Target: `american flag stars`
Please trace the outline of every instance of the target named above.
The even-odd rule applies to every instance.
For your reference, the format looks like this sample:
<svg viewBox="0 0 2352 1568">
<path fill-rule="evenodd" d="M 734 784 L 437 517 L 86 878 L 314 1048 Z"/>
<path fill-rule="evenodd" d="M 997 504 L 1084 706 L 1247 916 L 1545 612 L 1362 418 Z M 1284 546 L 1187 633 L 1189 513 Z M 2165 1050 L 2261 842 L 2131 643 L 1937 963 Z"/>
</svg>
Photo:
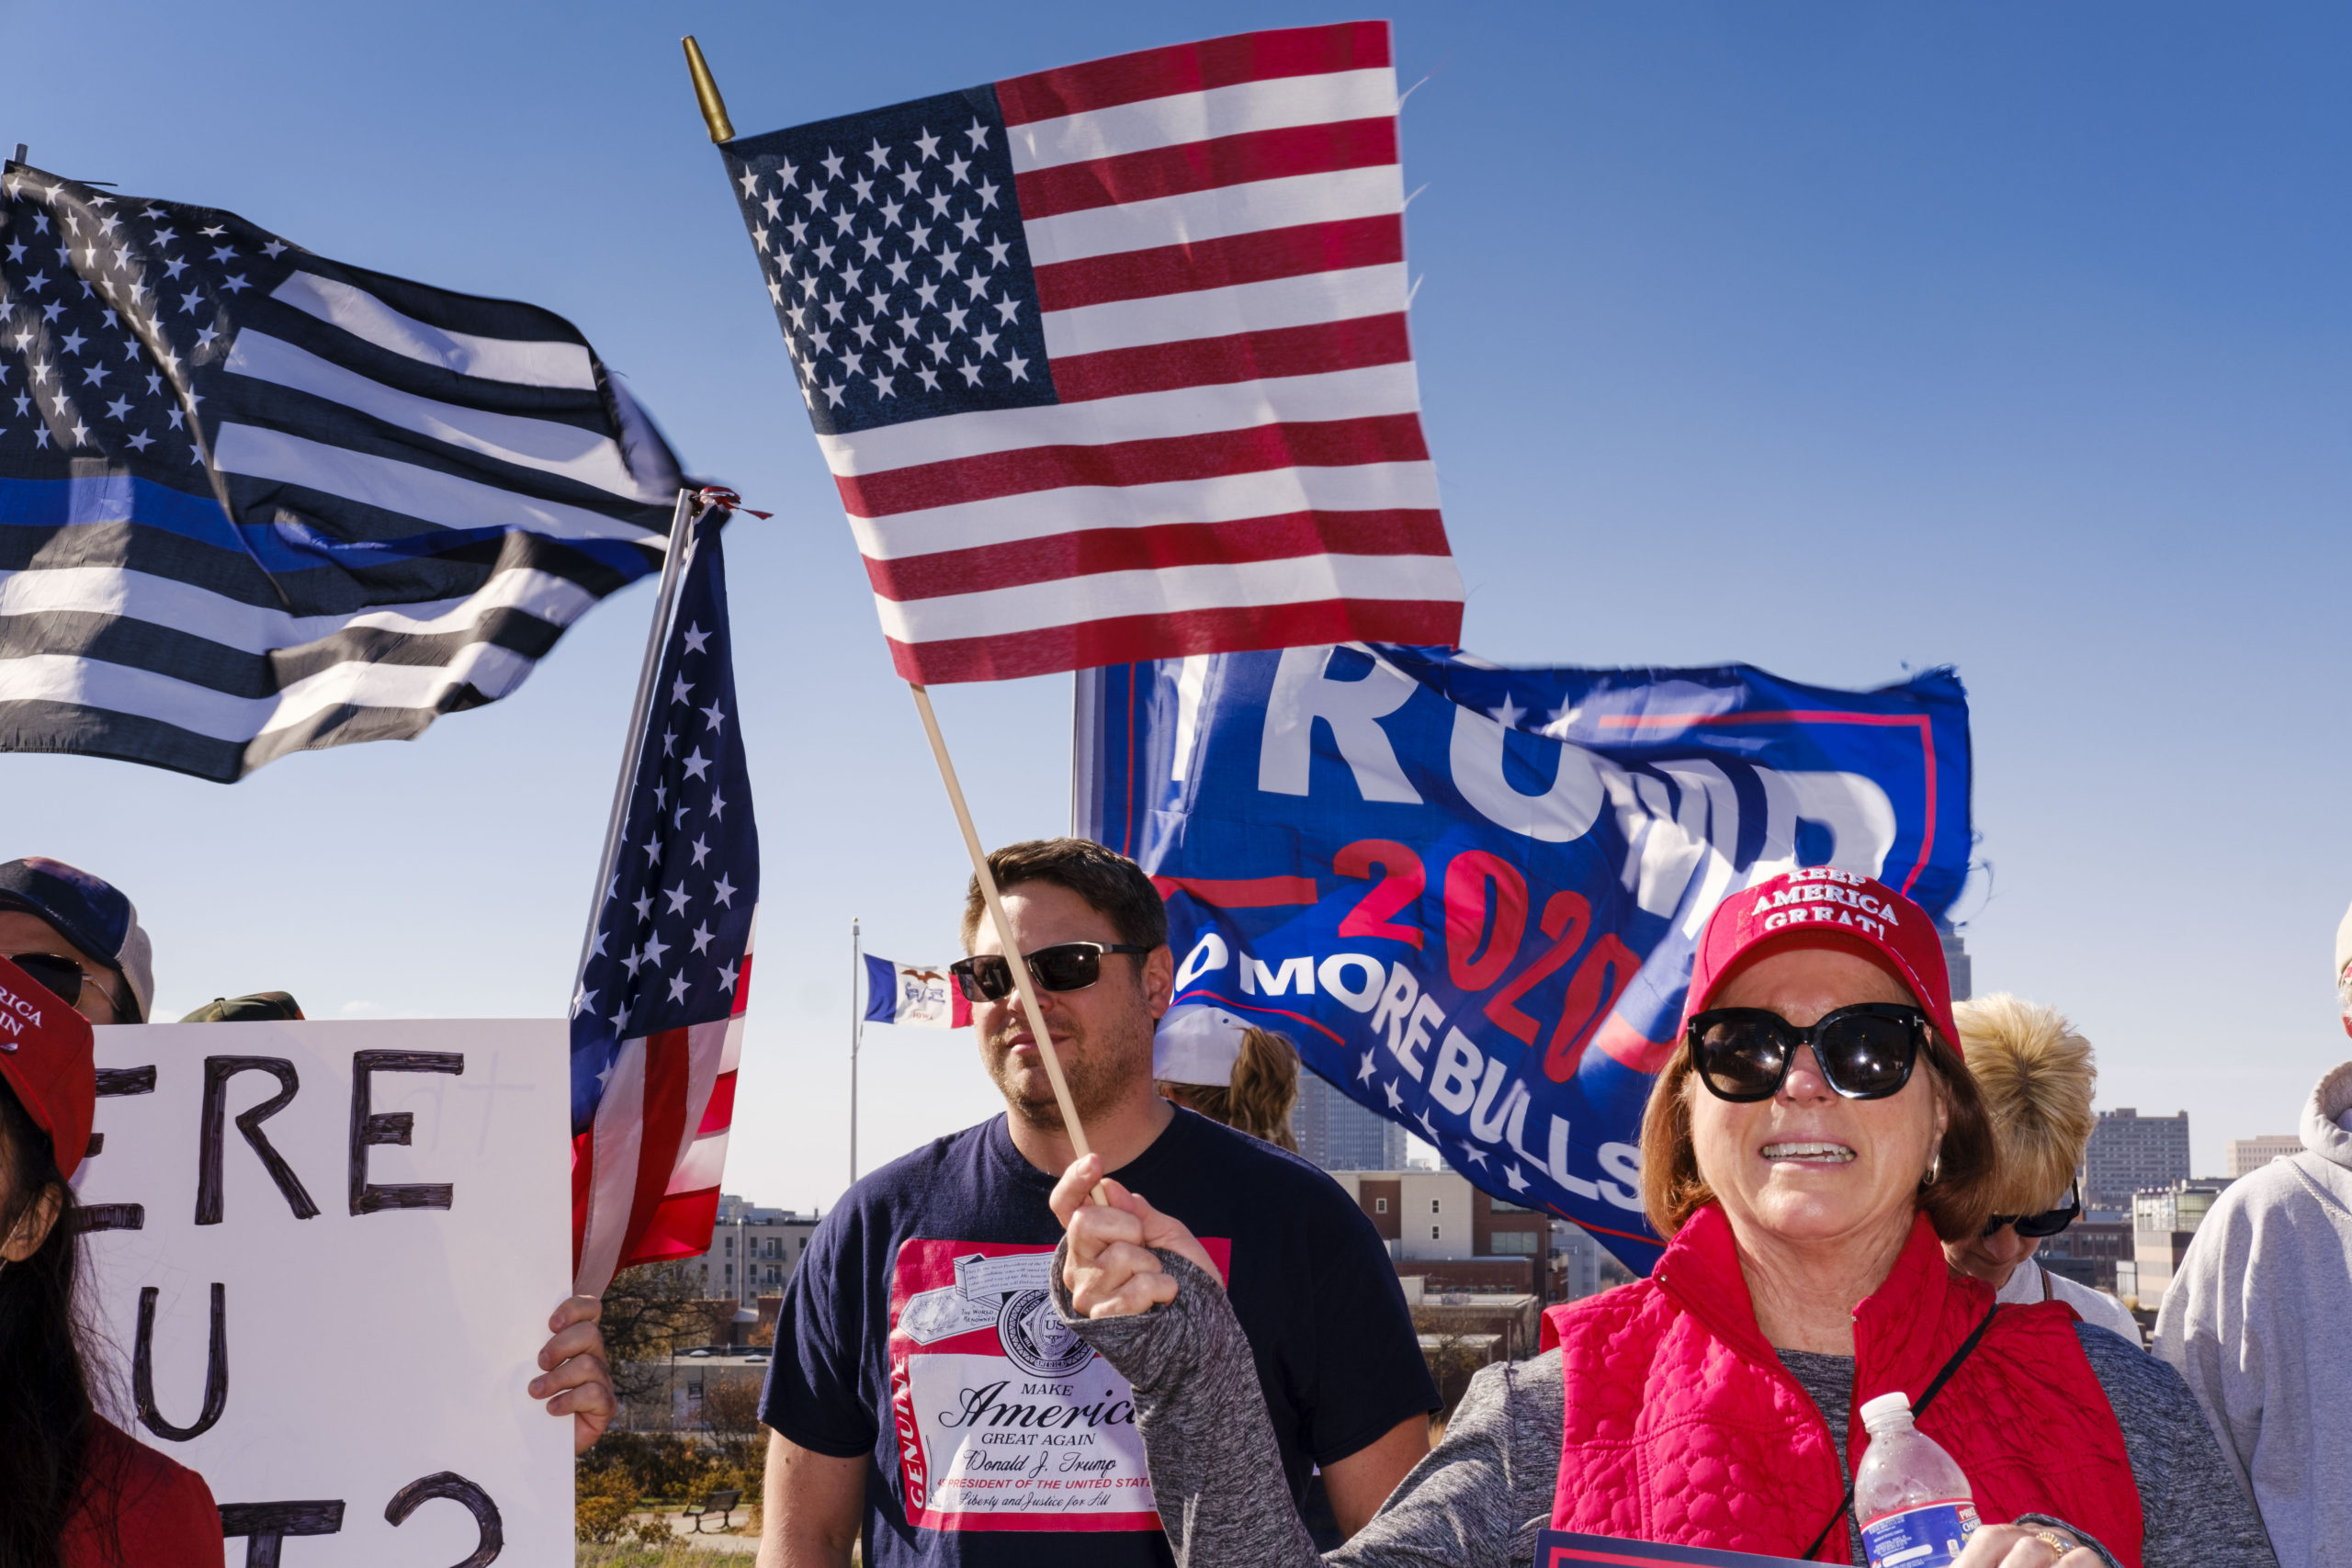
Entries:
<svg viewBox="0 0 2352 1568">
<path fill-rule="evenodd" d="M 1012 164 L 991 93 L 979 88 L 733 142 L 723 149 L 811 420 L 821 434 L 853 431 L 947 413 L 1054 402 L 1035 284 L 1014 197 Z"/>
<path fill-rule="evenodd" d="M 229 340 L 218 300 L 277 284 L 292 266 L 277 261 L 293 248 L 228 215 L 152 201 L 130 200 L 11 164 L 0 178 L 0 454 L 51 454 L 61 475 L 73 458 L 111 457 L 187 487 L 202 487 L 203 453 L 189 416 L 204 400 L 190 374 L 225 359 Z"/>
</svg>

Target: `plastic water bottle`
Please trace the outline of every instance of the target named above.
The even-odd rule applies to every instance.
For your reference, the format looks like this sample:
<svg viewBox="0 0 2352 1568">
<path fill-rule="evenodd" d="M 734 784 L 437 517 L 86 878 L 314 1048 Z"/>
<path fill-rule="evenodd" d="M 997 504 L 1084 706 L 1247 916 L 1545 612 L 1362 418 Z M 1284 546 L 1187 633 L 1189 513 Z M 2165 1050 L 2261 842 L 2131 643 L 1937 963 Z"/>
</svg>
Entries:
<svg viewBox="0 0 2352 1568">
<path fill-rule="evenodd" d="M 1894 1392 L 1866 1402 L 1860 1410 L 1871 1441 L 1856 1477 L 1855 1504 L 1870 1568 L 1949 1568 L 1979 1524 L 1969 1481 L 1949 1452 L 1915 1428 L 1908 1394 Z"/>
</svg>

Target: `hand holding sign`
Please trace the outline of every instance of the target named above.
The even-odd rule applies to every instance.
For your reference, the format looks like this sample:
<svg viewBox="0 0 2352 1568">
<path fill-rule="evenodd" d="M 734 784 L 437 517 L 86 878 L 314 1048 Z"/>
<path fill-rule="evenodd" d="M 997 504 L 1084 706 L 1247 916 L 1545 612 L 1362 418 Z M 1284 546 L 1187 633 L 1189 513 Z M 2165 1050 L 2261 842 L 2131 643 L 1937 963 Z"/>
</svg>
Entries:
<svg viewBox="0 0 2352 1568">
<path fill-rule="evenodd" d="M 603 1303 L 593 1296 L 574 1295 L 560 1303 L 548 1321 L 552 1336 L 537 1356 L 543 1374 L 531 1382 L 526 1390 L 533 1398 L 546 1400 L 549 1416 L 573 1416 L 575 1455 L 587 1450 L 598 1439 L 617 1413 L 605 1347 L 599 1324 Z"/>
</svg>

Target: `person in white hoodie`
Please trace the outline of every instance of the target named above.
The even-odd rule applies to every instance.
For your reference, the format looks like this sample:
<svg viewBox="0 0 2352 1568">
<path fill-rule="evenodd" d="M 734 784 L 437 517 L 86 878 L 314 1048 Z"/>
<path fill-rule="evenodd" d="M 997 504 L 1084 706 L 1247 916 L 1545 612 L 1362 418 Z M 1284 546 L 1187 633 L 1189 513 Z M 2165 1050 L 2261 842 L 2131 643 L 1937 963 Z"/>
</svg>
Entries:
<svg viewBox="0 0 2352 1568">
<path fill-rule="evenodd" d="M 1999 1303 L 2065 1301 L 2085 1323 L 2112 1331 L 2138 1348 L 2142 1341 L 2137 1323 L 2118 1298 L 2042 1268 L 2034 1257 L 2043 1240 L 2064 1230 L 2081 1213 L 2077 1173 L 2097 1117 L 2092 1110 L 2097 1072 L 2090 1044 L 2059 1012 L 2006 993 L 1954 1003 L 1954 1019 L 1965 1046 L 1967 1067 L 1979 1085 L 1994 1134 L 1997 1161 L 1993 1213 L 1979 1237 L 1944 1242 L 1950 1266 L 1994 1287 Z"/>
<path fill-rule="evenodd" d="M 2154 1351 L 2179 1371 L 2195 1392 L 2225 1454 L 2234 1461 L 2266 1525 L 2281 1568 L 2352 1568 L 2352 1531 L 2346 1528 L 2345 1506 L 2352 1500 L 2352 1061 L 2326 1072 L 2306 1103 L 2301 1129 L 2304 1150 L 2238 1179 L 2221 1196 L 2199 1227 L 2158 1314 Z M 2352 911 L 2336 936 L 2336 975 L 2346 1033 L 2352 1035 Z"/>
</svg>

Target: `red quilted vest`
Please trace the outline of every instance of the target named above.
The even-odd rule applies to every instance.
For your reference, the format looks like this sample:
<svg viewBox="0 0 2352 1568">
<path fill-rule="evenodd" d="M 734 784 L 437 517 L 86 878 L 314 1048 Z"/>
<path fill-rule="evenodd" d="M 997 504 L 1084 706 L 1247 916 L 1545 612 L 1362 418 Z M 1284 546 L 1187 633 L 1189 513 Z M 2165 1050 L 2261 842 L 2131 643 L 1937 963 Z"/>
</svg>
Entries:
<svg viewBox="0 0 2352 1568">
<path fill-rule="evenodd" d="M 1543 1341 L 1562 1348 L 1566 1401 L 1562 1457 L 1552 1523 L 1564 1530 L 1791 1557 L 1800 1556 L 1838 1508 L 1845 1484 L 1826 1422 L 1759 1332 L 1728 1220 L 1713 1202 L 1700 1209 L 1669 1245 L 1649 1280 L 1550 1310 Z M 2000 1308 L 1990 1329 L 1919 1420 L 1919 1428 L 1951 1452 L 1971 1481 L 1977 1512 L 1988 1524 L 2044 1512 L 2095 1535 L 2126 1568 L 2141 1568 L 2143 1519 L 2120 1428 L 2075 1335 L 2074 1309 L 2057 1302 Z M 1854 1406 L 1894 1390 L 1918 1396 L 1993 1304 L 1988 1287 L 1951 1272 L 1931 1225 L 1922 1214 L 1886 1282 L 1856 1309 Z M 1824 1562 L 1851 1561 L 1842 1517 L 1816 1555 Z M 1849 1449 L 1857 1464 L 1868 1444 L 1859 1414 L 1849 1413 Z"/>
</svg>

